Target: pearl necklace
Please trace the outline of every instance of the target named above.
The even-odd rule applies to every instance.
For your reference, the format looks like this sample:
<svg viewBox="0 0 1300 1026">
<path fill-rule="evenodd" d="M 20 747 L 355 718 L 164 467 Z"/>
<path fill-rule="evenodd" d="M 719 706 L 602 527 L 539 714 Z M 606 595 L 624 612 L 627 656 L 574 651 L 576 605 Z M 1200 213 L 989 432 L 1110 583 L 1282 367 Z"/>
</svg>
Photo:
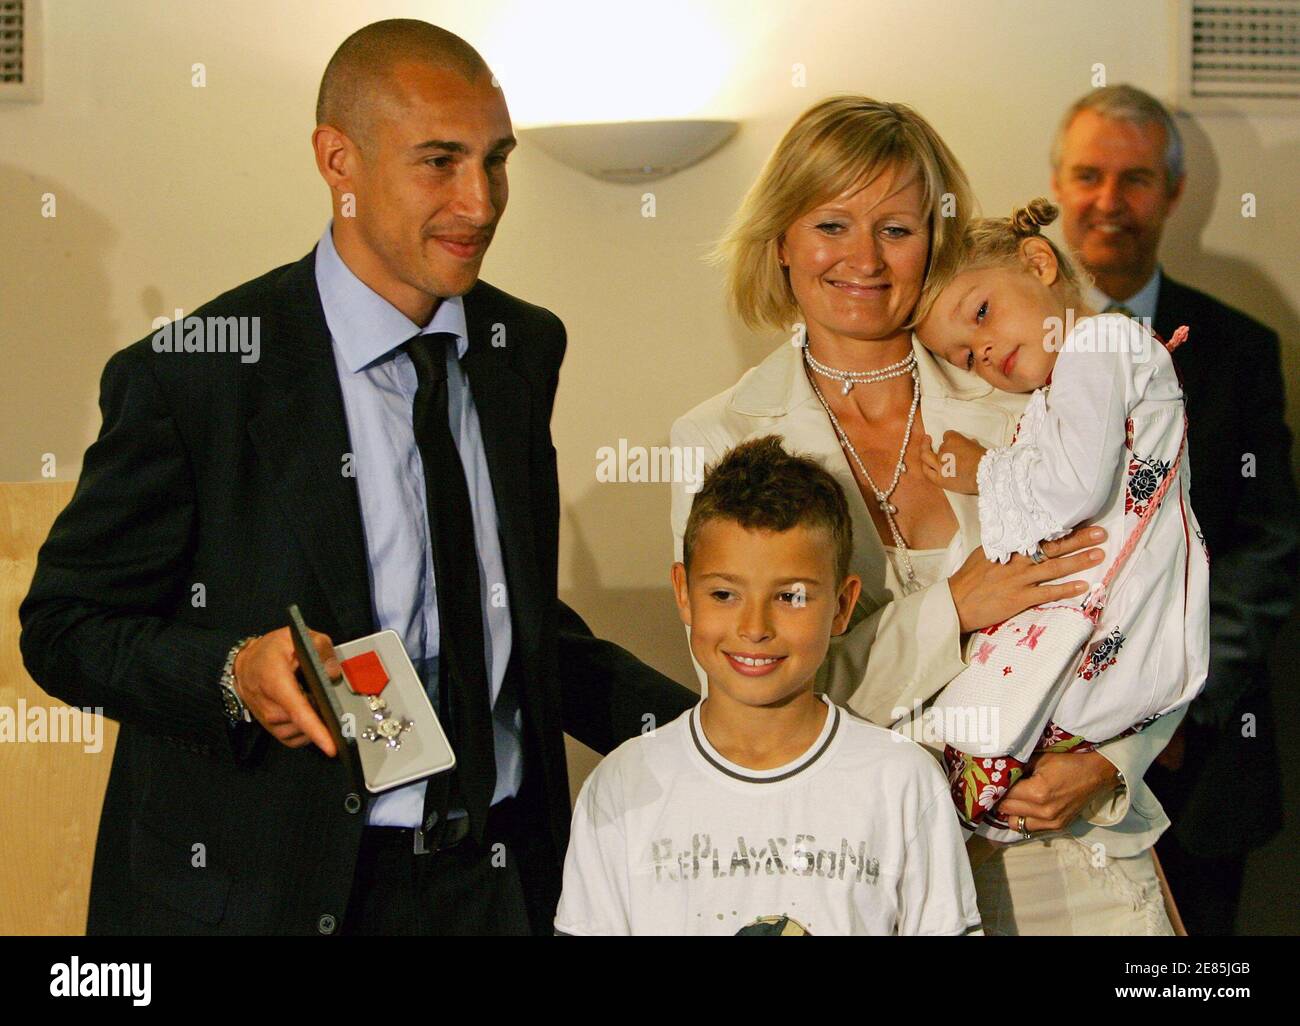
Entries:
<svg viewBox="0 0 1300 1026">
<path fill-rule="evenodd" d="M 897 508 L 890 500 L 902 473 L 906 471 L 905 457 L 919 404 L 919 375 L 915 366 L 915 353 L 900 364 L 912 363 L 909 369 L 913 380 L 913 395 L 904 437 L 891 483 L 888 489 L 883 491 L 877 487 L 855 448 L 834 414 L 814 378 L 810 376 L 809 380 L 818 399 L 829 417 L 844 451 L 852 458 L 875 497 L 889 527 L 897 550 L 902 558 L 905 570 L 904 593 L 910 592 L 919 586 L 908 548 L 894 518 Z M 810 367 L 817 370 L 815 362 L 805 346 L 805 359 Z M 851 384 L 846 383 L 845 394 L 852 388 Z M 899 376 L 897 371 L 889 377 Z"/>
<path fill-rule="evenodd" d="M 916 365 L 915 351 L 909 352 L 906 358 L 888 366 L 868 371 L 843 371 L 821 363 L 811 353 L 810 345 L 804 344 L 804 356 L 809 366 L 816 372 L 842 384 L 842 394 L 848 395 L 856 383 L 867 384 L 891 379 L 912 372 Z"/>
</svg>

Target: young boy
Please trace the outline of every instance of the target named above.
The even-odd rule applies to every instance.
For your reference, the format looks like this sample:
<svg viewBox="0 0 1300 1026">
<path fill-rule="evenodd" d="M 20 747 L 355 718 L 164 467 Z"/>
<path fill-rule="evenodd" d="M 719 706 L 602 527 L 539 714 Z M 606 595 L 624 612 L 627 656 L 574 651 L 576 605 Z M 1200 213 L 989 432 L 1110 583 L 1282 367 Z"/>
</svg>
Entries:
<svg viewBox="0 0 1300 1026">
<path fill-rule="evenodd" d="M 967 857 L 944 777 L 932 755 L 906 738 L 853 717 L 812 690 L 831 635 L 845 631 L 862 582 L 850 572 L 851 526 L 845 495 L 817 462 L 785 453 L 778 438 L 772 435 L 739 445 L 711 468 L 694 500 L 684 537 L 684 562 L 673 565 L 672 578 L 681 617 L 691 629 L 691 648 L 708 677 L 708 698 L 674 721 L 618 747 L 588 777 L 577 800 L 555 928 L 558 934 L 709 934 L 714 935 L 959 934 L 977 931 L 980 923 Z"/>
</svg>

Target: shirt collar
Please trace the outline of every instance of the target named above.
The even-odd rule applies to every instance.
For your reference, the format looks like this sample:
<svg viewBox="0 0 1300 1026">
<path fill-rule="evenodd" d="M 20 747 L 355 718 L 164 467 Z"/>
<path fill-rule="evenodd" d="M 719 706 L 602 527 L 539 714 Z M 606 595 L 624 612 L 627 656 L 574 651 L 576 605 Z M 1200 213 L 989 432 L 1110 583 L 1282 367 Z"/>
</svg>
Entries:
<svg viewBox="0 0 1300 1026">
<path fill-rule="evenodd" d="M 838 733 L 841 722 L 841 711 L 825 694 L 816 695 L 827 707 L 827 715 L 817 739 L 797 758 L 782 766 L 764 770 L 755 770 L 732 762 L 719 753 L 708 740 L 702 727 L 701 712 L 703 699 L 690 710 L 688 725 L 692 741 L 699 755 L 715 770 L 730 778 L 749 783 L 774 783 L 786 780 L 809 768 L 826 754 Z"/>
<path fill-rule="evenodd" d="M 1136 294 L 1123 301 L 1115 300 L 1094 286 L 1087 286 L 1085 297 L 1091 306 L 1099 312 L 1103 312 L 1111 303 L 1120 303 L 1131 311 L 1138 318 L 1154 322 L 1158 295 L 1162 275 L 1161 268 L 1157 266 L 1151 277 Z"/>
<path fill-rule="evenodd" d="M 316 280 L 329 330 L 348 370 L 354 373 L 388 355 L 416 334 L 451 333 L 457 337 L 457 358 L 463 358 L 468 347 L 467 330 L 462 296 L 441 299 L 429 324 L 421 328 L 359 279 L 338 254 L 332 241 L 332 219 L 317 245 L 315 263 Z"/>
</svg>

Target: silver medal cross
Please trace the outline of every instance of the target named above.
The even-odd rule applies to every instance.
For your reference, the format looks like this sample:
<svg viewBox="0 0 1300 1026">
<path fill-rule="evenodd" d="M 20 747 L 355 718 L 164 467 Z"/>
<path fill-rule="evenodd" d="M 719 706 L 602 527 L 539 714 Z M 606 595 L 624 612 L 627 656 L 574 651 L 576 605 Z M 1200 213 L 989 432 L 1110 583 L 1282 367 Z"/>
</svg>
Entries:
<svg viewBox="0 0 1300 1026">
<path fill-rule="evenodd" d="M 375 696 L 366 699 L 377 723 L 362 731 L 361 738 L 369 741 L 384 742 L 389 749 L 399 749 L 401 745 L 401 736 L 412 729 L 413 722 L 403 717 L 396 718 L 388 714 L 388 706 L 384 700 Z"/>
</svg>

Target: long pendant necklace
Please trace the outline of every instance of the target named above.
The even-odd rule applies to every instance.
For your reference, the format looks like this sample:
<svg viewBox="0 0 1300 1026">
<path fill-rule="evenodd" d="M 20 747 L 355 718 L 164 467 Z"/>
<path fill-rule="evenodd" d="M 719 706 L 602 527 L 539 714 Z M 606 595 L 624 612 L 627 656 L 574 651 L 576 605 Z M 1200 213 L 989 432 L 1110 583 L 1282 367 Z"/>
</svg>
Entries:
<svg viewBox="0 0 1300 1026">
<path fill-rule="evenodd" d="M 890 373 L 890 378 L 910 371 L 913 381 L 913 395 L 904 437 L 891 483 L 886 491 L 878 488 L 848 436 L 833 412 L 812 375 L 809 379 L 815 393 L 833 425 L 842 447 L 856 465 L 870 488 L 887 523 L 904 566 L 904 593 L 911 592 L 918 584 L 908 548 L 894 518 L 897 508 L 890 500 L 902 474 L 906 471 L 905 456 L 910 440 L 920 396 L 919 377 L 915 364 L 915 354 L 911 353 L 907 359 L 884 370 L 890 370 L 902 366 L 903 370 Z M 818 372 L 819 366 L 805 346 L 804 355 L 808 366 Z M 854 373 L 831 370 L 829 376 L 837 380 L 845 380 L 842 376 Z M 844 395 L 853 385 L 845 381 Z"/>
</svg>

